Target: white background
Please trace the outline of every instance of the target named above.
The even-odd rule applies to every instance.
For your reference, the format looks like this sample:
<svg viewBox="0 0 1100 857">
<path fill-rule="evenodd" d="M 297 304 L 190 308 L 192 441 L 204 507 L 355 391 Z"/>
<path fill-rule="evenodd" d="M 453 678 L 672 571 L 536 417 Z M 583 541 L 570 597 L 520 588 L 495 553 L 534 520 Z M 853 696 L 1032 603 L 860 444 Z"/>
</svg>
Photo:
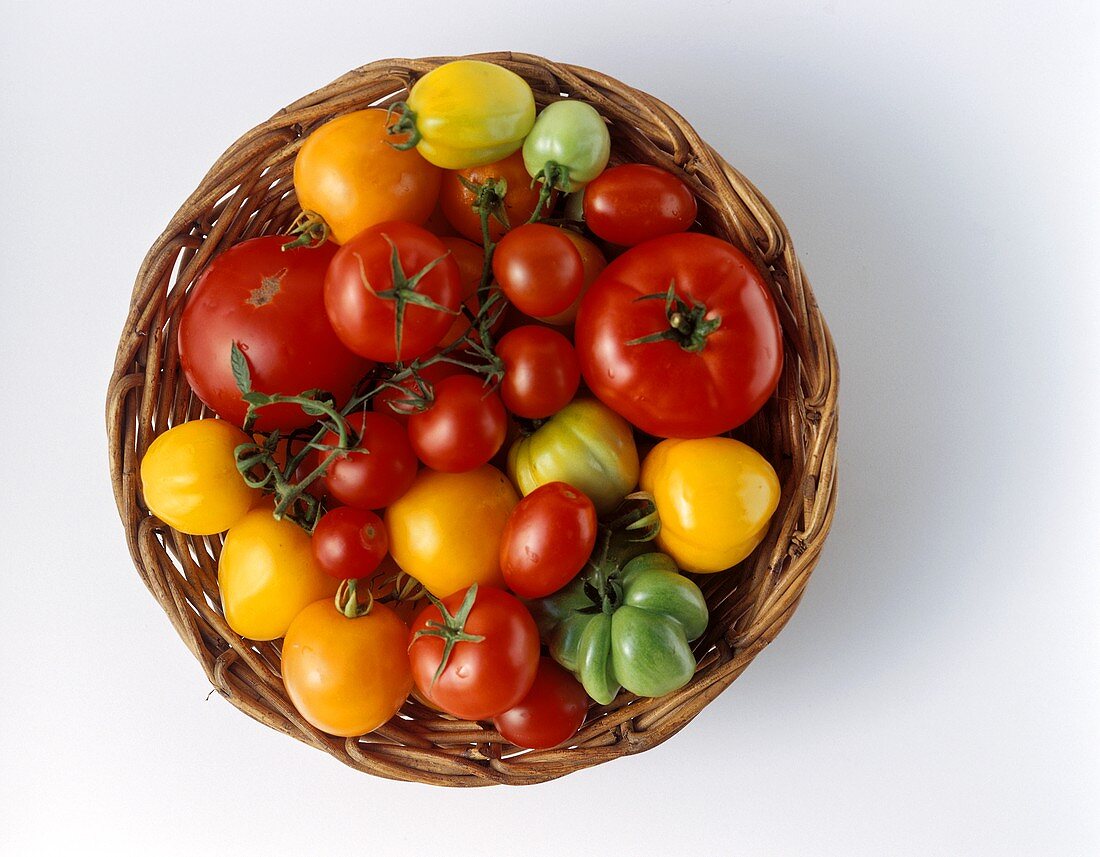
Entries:
<svg viewBox="0 0 1100 857">
<path fill-rule="evenodd" d="M 1100 854 L 1100 663 L 1096 429 L 1100 279 L 1097 275 L 1100 33 L 1095 2 L 1056 3 L 642 2 L 614 9 L 566 0 L 523 11 L 517 2 L 196 3 L 1 3 L 2 134 L 0 138 L 0 338 L 4 504 L 0 512 L 0 849 L 3 853 L 406 854 L 635 855 Z M 291 101 L 373 58 L 518 49 L 599 68 L 670 102 L 766 193 L 785 217 L 838 343 L 842 369 L 841 493 L 834 531 L 794 621 L 738 682 L 665 746 L 536 788 L 457 791 L 374 780 L 249 720 L 216 695 L 133 570 L 109 490 L 102 403 L 133 280 L 145 251 L 218 154 L 240 134 Z"/>
</svg>

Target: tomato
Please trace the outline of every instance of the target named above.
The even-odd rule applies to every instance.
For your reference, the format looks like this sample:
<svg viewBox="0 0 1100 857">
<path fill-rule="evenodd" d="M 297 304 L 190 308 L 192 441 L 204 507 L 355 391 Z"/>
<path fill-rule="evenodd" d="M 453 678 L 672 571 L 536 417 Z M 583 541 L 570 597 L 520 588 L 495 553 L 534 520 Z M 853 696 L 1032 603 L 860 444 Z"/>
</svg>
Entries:
<svg viewBox="0 0 1100 857">
<path fill-rule="evenodd" d="M 291 396 L 316 387 L 332 393 L 340 404 L 349 398 L 356 384 L 372 365 L 346 348 L 334 332 L 324 312 L 323 293 L 325 272 L 336 250 L 331 245 L 282 251 L 286 237 L 266 236 L 239 243 L 215 257 L 194 286 L 181 317 L 178 338 L 180 362 L 188 383 L 202 402 L 227 421 L 242 426 L 247 409 L 233 376 L 230 360 L 231 347 L 235 342 L 247 358 L 254 390 Z M 253 428 L 266 433 L 277 428 L 287 431 L 308 426 L 316 420 L 293 404 L 279 404 L 261 409 Z"/>
<path fill-rule="evenodd" d="M 365 228 L 387 221 L 400 220 L 423 224 L 433 211 L 438 197 L 442 172 L 414 150 L 400 151 L 388 144 L 387 111 L 380 108 L 370 108 L 338 116 L 318 127 L 304 141 L 295 159 L 293 174 L 294 185 L 300 206 L 321 216 L 336 243 L 343 244 Z"/>
<path fill-rule="evenodd" d="M 470 374 L 460 374 L 445 379 L 435 384 L 434 401 L 427 409 L 411 415 L 408 421 L 409 439 L 418 458 L 430 468 L 445 472 L 459 472 L 471 470 L 487 463 L 502 446 L 507 432 L 507 415 L 497 392 L 487 388 L 482 378 Z"/>
<path fill-rule="evenodd" d="M 587 712 L 588 698 L 582 685 L 569 673 L 548 657 L 542 657 L 539 662 L 534 683 L 525 697 L 516 705 L 493 718 L 494 726 L 504 739 L 517 746 L 529 749 L 548 749 L 564 743 L 578 731 L 583 723 Z"/>
<path fill-rule="evenodd" d="M 681 688 L 691 680 L 697 665 L 689 643 L 702 635 L 708 625 L 708 610 L 702 593 L 692 581 L 680 574 L 673 560 L 660 552 L 640 555 L 620 566 L 612 560 L 582 575 L 558 593 L 532 605 L 554 659 L 579 677 L 588 695 L 601 704 L 609 704 L 616 696 L 620 686 L 639 696 L 658 697 Z"/>
<path fill-rule="evenodd" d="M 552 482 L 539 487 L 522 499 L 509 517 L 501 542 L 501 568 L 508 587 L 519 596 L 529 599 L 548 595 L 564 586 L 578 574 L 590 557 L 596 542 L 597 518 L 594 505 L 586 495 L 563 482 Z"/>
<path fill-rule="evenodd" d="M 603 272 L 582 301 L 576 324 L 575 343 L 585 382 L 596 396 L 644 432 L 661 437 L 693 438 L 718 435 L 742 424 L 760 409 L 777 385 L 783 360 L 782 337 L 776 309 L 762 277 L 745 255 L 727 242 L 703 234 L 681 233 L 651 240 L 622 254 Z"/>
<path fill-rule="evenodd" d="M 144 500 L 150 511 L 167 524 L 180 532 L 193 535 L 212 535 L 230 528 L 251 508 L 261 495 L 260 490 L 249 487 L 237 469 L 234 452 L 237 446 L 250 442 L 251 438 L 238 428 L 222 420 L 204 419 L 179 424 L 155 438 L 141 460 L 140 475 Z"/>
<path fill-rule="evenodd" d="M 779 502 L 781 485 L 773 468 L 760 454 L 744 443 L 724 437 L 686 440 L 664 440 L 646 456 L 641 473 L 641 488 L 654 496 L 661 522 L 657 544 L 685 570 L 695 572 L 713 572 L 725 570 L 744 560 L 763 539 Z"/>
<path fill-rule="evenodd" d="M 422 469 L 410 490 L 386 509 L 385 518 L 391 553 L 398 565 L 439 598 L 476 583 L 504 586 L 499 562 L 501 537 L 509 515 L 519 499 L 509 480 L 490 464 L 461 473 L 446 473 Z"/>
<path fill-rule="evenodd" d="M 498 65 L 476 60 L 456 60 L 437 67 L 420 78 L 412 87 L 406 101 L 393 106 L 400 116 L 390 130 L 391 134 L 410 134 L 409 139 L 397 145 L 408 148 L 415 145 L 420 154 L 430 162 L 446 169 L 460 169 L 495 162 L 517 150 L 531 129 L 535 119 L 535 104 L 530 86 L 518 75 Z"/>
<path fill-rule="evenodd" d="M 687 231 L 694 222 L 697 212 L 697 204 L 693 193 L 679 177 L 656 166 L 645 164 L 625 164 L 605 171 L 586 187 L 583 202 L 585 223 L 595 235 L 614 244 L 632 246 L 663 235 Z"/>
<path fill-rule="evenodd" d="M 371 510 L 386 507 L 404 494 L 414 482 L 417 470 L 417 461 L 404 426 L 388 416 L 378 413 L 358 411 L 346 417 L 348 427 L 357 434 L 356 451 L 341 453 L 331 462 L 323 477 L 327 492 L 343 503 L 357 508 Z M 330 430 L 322 439 L 321 444 L 331 447 L 338 445 L 339 436 Z M 327 456 L 327 451 L 319 451 L 318 456 Z"/>
<path fill-rule="evenodd" d="M 407 649 L 408 630 L 403 621 L 386 605 L 375 602 L 368 613 L 350 618 L 338 610 L 332 599 L 325 599 L 311 604 L 301 611 L 290 626 L 282 646 L 281 673 L 290 700 L 305 719 L 321 731 L 340 737 L 352 737 L 370 732 L 387 722 L 396 714 L 412 689 L 411 669 Z"/>
<path fill-rule="evenodd" d="M 414 682 L 420 693 L 448 714 L 468 720 L 489 719 L 515 706 L 531 689 L 537 672 L 540 648 L 538 629 L 526 607 L 514 596 L 492 586 L 474 585 L 426 607 L 415 617 L 409 636 L 409 654 Z"/>
<path fill-rule="evenodd" d="M 570 229 L 563 229 L 562 232 L 573 242 L 581 256 L 583 271 L 583 281 L 581 291 L 570 306 L 563 312 L 543 318 L 542 321 L 557 326 L 568 326 L 574 323 L 581 302 L 588 289 L 607 265 L 607 261 L 599 247 L 589 239 Z"/>
<path fill-rule="evenodd" d="M 327 511 L 316 523 L 312 536 L 312 551 L 318 566 L 327 574 L 338 579 L 370 577 L 388 551 L 388 539 L 382 519 L 372 511 L 344 506 Z"/>
<path fill-rule="evenodd" d="M 523 145 L 522 154 L 529 176 L 547 180 L 553 188 L 571 193 L 586 185 L 602 172 L 608 162 L 610 151 L 610 138 L 606 123 L 593 106 L 581 101 L 567 99 L 552 103 L 541 111 Z"/>
<path fill-rule="evenodd" d="M 599 402 L 589 399 L 579 399 L 570 403 L 529 436 L 517 440 L 508 451 L 508 473 L 524 495 L 528 495 L 541 485 L 557 481 L 564 482 L 585 493 L 592 500 L 599 514 L 610 512 L 637 484 L 639 469 L 638 453 L 629 424 L 621 417 Z"/>
<path fill-rule="evenodd" d="M 352 351 L 375 360 L 389 362 L 413 360 L 439 343 L 451 326 L 458 311 L 462 292 L 460 271 L 457 264 L 440 239 L 418 226 L 394 220 L 371 227 L 359 233 L 341 247 L 329 265 L 324 284 L 324 306 L 337 335 Z"/>
<path fill-rule="evenodd" d="M 541 419 L 552 415 L 571 401 L 579 385 L 580 373 L 576 355 L 572 345 L 566 337 L 554 330 L 534 325 L 526 325 L 507 332 L 496 345 L 496 353 L 504 363 L 505 373 L 500 385 L 500 395 L 508 410 L 519 416 L 531 419 Z"/>
<path fill-rule="evenodd" d="M 493 255 L 492 264 L 493 274 L 509 300 L 522 312 L 536 318 L 551 316 L 566 311 L 579 294 L 584 282 L 583 262 L 576 246 L 561 229 L 543 224 L 527 224 L 514 229 L 504 236 Z"/>
<path fill-rule="evenodd" d="M 480 216 L 475 207 L 478 193 L 469 186 L 485 186 L 492 182 L 497 189 L 495 198 L 498 202 L 497 212 L 488 222 L 490 239 L 497 243 L 509 228 L 517 227 L 529 221 L 538 205 L 539 193 L 526 171 L 521 153 L 517 151 L 504 159 L 485 165 L 444 173 L 440 191 L 440 206 L 446 218 L 460 234 L 480 245 L 484 242 Z M 549 198 L 542 212 L 543 216 L 549 215 L 554 200 Z"/>
<path fill-rule="evenodd" d="M 484 252 L 482 248 L 462 238 L 443 237 L 441 241 L 456 262 L 460 271 L 461 292 L 460 301 L 472 314 L 476 315 L 479 307 L 477 293 L 482 276 L 484 261 Z M 449 329 L 440 342 L 440 347 L 448 346 L 459 339 L 470 330 L 471 322 L 467 316 L 460 312 L 454 319 Z"/>
<path fill-rule="evenodd" d="M 418 410 L 418 405 L 421 400 L 430 400 L 434 395 L 434 385 L 448 376 L 462 374 L 465 370 L 455 364 L 444 361 L 436 361 L 419 370 L 419 381 L 411 375 L 398 382 L 398 387 L 386 387 L 374 395 L 370 403 L 373 410 L 406 425 L 410 415 Z"/>
<path fill-rule="evenodd" d="M 288 519 L 276 520 L 269 504 L 265 503 L 246 513 L 227 533 L 218 563 L 218 584 L 225 618 L 230 627 L 243 638 L 261 641 L 283 637 L 296 615 L 311 602 L 335 595 L 337 581 L 324 573 L 314 561 L 309 535 Z"/>
</svg>

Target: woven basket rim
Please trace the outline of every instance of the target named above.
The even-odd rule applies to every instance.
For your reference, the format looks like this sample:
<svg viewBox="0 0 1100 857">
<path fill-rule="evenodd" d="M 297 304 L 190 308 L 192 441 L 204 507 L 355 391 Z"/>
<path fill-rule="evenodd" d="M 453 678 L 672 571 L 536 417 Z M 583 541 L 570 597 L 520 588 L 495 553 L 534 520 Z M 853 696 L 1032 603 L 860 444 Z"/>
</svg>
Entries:
<svg viewBox="0 0 1100 857">
<path fill-rule="evenodd" d="M 498 52 L 448 57 L 380 60 L 355 69 L 284 108 L 237 140 L 220 156 L 150 248 L 137 276 L 108 391 L 106 410 L 112 486 L 136 570 L 218 691 L 252 718 L 325 751 L 351 767 L 384 777 L 450 786 L 537 783 L 656 746 L 678 732 L 739 675 L 790 619 L 820 554 L 835 511 L 838 365 L 834 343 L 778 213 L 749 181 L 726 162 L 669 105 L 598 71 L 522 53 Z M 724 620 L 710 628 L 695 677 L 684 689 L 656 700 L 639 700 L 623 692 L 610 706 L 593 706 L 574 744 L 552 750 L 520 753 L 487 726 L 452 720 L 411 701 L 391 723 L 360 739 L 337 739 L 319 732 L 300 717 L 287 700 L 279 677 L 277 644 L 252 644 L 228 630 L 217 606 L 216 561 L 219 539 L 185 537 L 150 515 L 141 500 L 137 463 L 153 437 L 173 423 L 207 414 L 181 377 L 175 346 L 176 327 L 187 289 L 213 257 L 231 243 L 284 227 L 296 204 L 287 164 L 309 130 L 332 116 L 393 99 L 428 69 L 460 57 L 501 63 L 529 80 L 540 105 L 564 95 L 588 100 L 610 121 L 616 155 L 657 163 L 679 173 L 696 193 L 706 225 L 745 250 L 765 276 L 781 316 L 787 363 L 775 397 L 746 429 L 763 449 L 778 450 L 783 484 L 782 501 L 763 544 L 727 580 L 703 588 Z"/>
</svg>

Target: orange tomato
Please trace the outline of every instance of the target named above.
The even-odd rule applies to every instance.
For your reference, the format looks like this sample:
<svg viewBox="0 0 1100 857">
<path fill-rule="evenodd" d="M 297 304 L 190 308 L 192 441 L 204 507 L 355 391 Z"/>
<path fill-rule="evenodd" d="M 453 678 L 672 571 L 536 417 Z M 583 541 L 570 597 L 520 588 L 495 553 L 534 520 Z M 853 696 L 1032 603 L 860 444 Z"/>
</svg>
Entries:
<svg viewBox="0 0 1100 857">
<path fill-rule="evenodd" d="M 305 140 L 295 160 L 293 176 L 299 203 L 304 210 L 318 213 L 328 226 L 334 241 L 341 245 L 366 228 L 386 221 L 403 220 L 422 225 L 432 213 L 438 197 L 442 171 L 428 162 L 415 150 L 399 151 L 389 144 L 386 129 L 386 110 L 371 108 L 343 115 L 320 126 Z"/>
<path fill-rule="evenodd" d="M 444 173 L 440 189 L 440 207 L 446 218 L 461 235 L 479 244 L 483 243 L 480 216 L 473 206 L 477 195 L 463 185 L 462 179 L 480 186 L 489 180 L 502 180 L 505 184 L 503 208 L 510 227 L 517 227 L 530 219 L 538 202 L 539 186 L 533 186 L 525 167 L 521 152 L 517 151 L 506 158 L 489 164 Z M 497 218 L 489 217 L 490 238 L 495 242 L 499 240 L 508 230 Z M 553 205 L 553 195 L 544 210 L 545 215 Z"/>
</svg>

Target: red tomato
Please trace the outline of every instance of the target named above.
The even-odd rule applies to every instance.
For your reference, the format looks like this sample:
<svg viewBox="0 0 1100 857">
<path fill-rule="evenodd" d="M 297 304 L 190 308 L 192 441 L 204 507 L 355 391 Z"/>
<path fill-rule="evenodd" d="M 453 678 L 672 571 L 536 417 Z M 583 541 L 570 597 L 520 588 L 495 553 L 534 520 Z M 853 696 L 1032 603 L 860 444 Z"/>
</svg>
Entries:
<svg viewBox="0 0 1100 857">
<path fill-rule="evenodd" d="M 660 437 L 691 438 L 714 436 L 741 425 L 760 409 L 777 385 L 783 361 L 782 335 L 776 309 L 761 274 L 741 251 L 721 239 L 694 233 L 681 233 L 654 239 L 628 251 L 611 263 L 584 297 L 576 323 L 575 344 L 584 380 L 598 398 L 641 430 Z M 671 282 L 675 291 L 671 305 L 666 298 Z"/>
<path fill-rule="evenodd" d="M 582 685 L 575 677 L 549 657 L 542 657 L 539 662 L 535 680 L 528 694 L 514 707 L 494 717 L 494 726 L 504 739 L 517 746 L 529 749 L 548 749 L 564 743 L 578 731 L 583 723 L 587 712 L 588 697 Z"/>
<path fill-rule="evenodd" d="M 334 332 L 323 310 L 324 274 L 335 252 L 334 245 L 281 251 L 288 238 L 268 235 L 238 243 L 215 258 L 194 286 L 181 317 L 178 338 L 180 362 L 188 382 L 200 400 L 225 420 L 241 427 L 248 409 L 234 380 L 230 360 L 231 346 L 236 342 L 247 359 L 254 390 L 291 396 L 316 387 L 332 393 L 340 404 L 349 398 L 357 382 L 372 365 L 346 348 Z M 259 431 L 290 430 L 311 425 L 317 418 L 306 414 L 295 404 L 278 404 L 261 409 L 254 427 Z"/>
<path fill-rule="evenodd" d="M 518 704 L 532 687 L 538 667 L 540 644 L 537 627 L 526 607 L 512 595 L 489 585 L 476 585 L 455 593 L 439 602 L 446 614 L 435 603 L 425 607 L 412 623 L 409 649 L 415 686 L 429 701 L 451 715 L 469 720 L 489 719 Z M 447 637 L 456 642 L 444 662 Z M 483 638 L 475 642 L 471 636 Z"/>
<path fill-rule="evenodd" d="M 365 229 L 344 243 L 332 260 L 325 277 L 324 304 L 330 321 L 341 341 L 356 353 L 375 360 L 389 362 L 413 360 L 439 343 L 452 325 L 460 303 L 461 277 L 458 265 L 440 239 L 423 228 L 407 222 L 392 221 Z"/>
<path fill-rule="evenodd" d="M 453 171 L 445 171 L 440 189 L 440 206 L 445 216 L 458 232 L 480 246 L 483 242 L 480 215 L 473 207 L 477 194 L 465 186 L 462 179 L 474 185 L 483 185 L 489 180 L 503 181 L 504 189 L 502 204 L 505 217 L 512 228 L 522 225 L 530 219 L 538 203 L 540 187 L 534 186 L 524 164 L 521 150 L 506 158 L 489 164 Z M 491 241 L 498 242 L 508 229 L 499 219 L 491 216 L 488 221 Z M 553 195 L 544 208 L 544 214 L 549 213 L 553 203 Z"/>
<path fill-rule="evenodd" d="M 417 462 L 404 426 L 389 417 L 373 412 L 356 412 L 346 418 L 349 428 L 358 434 L 357 447 L 368 451 L 341 453 L 329 466 L 324 476 L 326 491 L 344 504 L 362 509 L 379 509 L 389 505 L 405 493 L 413 483 L 417 470 Z M 336 433 L 328 432 L 322 440 L 323 445 L 334 446 L 340 441 Z M 327 451 L 318 451 L 319 457 L 328 455 Z"/>
<path fill-rule="evenodd" d="M 445 237 L 440 240 L 450 252 L 459 267 L 461 283 L 461 302 L 472 313 L 476 315 L 478 309 L 477 292 L 481 279 L 484 262 L 484 253 L 483 249 L 462 238 Z M 471 321 L 465 314 L 460 312 L 454 319 L 451 326 L 439 344 L 441 348 L 449 345 L 463 336 L 470 329 Z"/>
<path fill-rule="evenodd" d="M 536 318 L 552 316 L 567 310 L 580 293 L 584 282 L 584 266 L 579 251 L 562 229 L 543 224 L 530 224 L 515 228 L 502 238 L 493 256 L 492 271 L 508 299 L 522 312 Z"/>
<path fill-rule="evenodd" d="M 593 551 L 597 534 L 597 515 L 592 501 L 583 493 L 563 482 L 552 482 L 540 486 L 522 499 L 512 512 L 505 527 L 500 549 L 501 567 L 507 586 L 520 596 L 529 599 L 546 596 L 563 587 L 581 571 Z"/>
<path fill-rule="evenodd" d="M 419 383 L 411 376 L 399 382 L 400 390 L 393 387 L 386 387 L 372 397 L 371 404 L 373 410 L 395 419 L 405 426 L 410 415 L 417 411 L 415 400 L 434 397 L 434 385 L 445 378 L 458 374 L 463 374 L 464 370 L 455 364 L 441 361 L 430 364 L 418 372 L 423 384 Z"/>
<path fill-rule="evenodd" d="M 504 363 L 505 371 L 500 387 L 500 394 L 506 408 L 514 414 L 531 419 L 539 419 L 551 416 L 571 401 L 579 386 L 580 374 L 579 366 L 574 348 L 567 338 L 555 330 L 535 325 L 526 325 L 507 332 L 496 345 L 496 353 Z"/>
<path fill-rule="evenodd" d="M 690 189 L 680 178 L 661 168 L 646 164 L 626 164 L 607 170 L 587 185 L 584 194 L 584 221 L 595 235 L 614 244 L 632 246 L 657 237 L 685 231 L 691 227 L 697 214 L 697 203 Z"/>
<path fill-rule="evenodd" d="M 372 511 L 345 506 L 330 510 L 318 520 L 312 535 L 312 551 L 318 565 L 326 574 L 339 579 L 367 577 L 375 571 L 388 551 L 388 538 L 382 519 Z"/>
<path fill-rule="evenodd" d="M 502 446 L 507 430 L 507 415 L 497 392 L 486 388 L 481 377 L 465 373 L 446 378 L 435 385 L 433 403 L 428 409 L 409 416 L 408 431 L 413 450 L 422 462 L 435 471 L 458 472 L 472 470 L 487 463 Z"/>
<path fill-rule="evenodd" d="M 584 279 L 581 291 L 571 305 L 563 312 L 541 319 L 545 322 L 557 326 L 568 326 L 574 324 L 580 303 L 584 295 L 598 276 L 607 267 L 607 260 L 598 246 L 591 240 L 570 229 L 563 229 L 562 232 L 573 242 L 581 256 L 584 274 Z"/>
</svg>

